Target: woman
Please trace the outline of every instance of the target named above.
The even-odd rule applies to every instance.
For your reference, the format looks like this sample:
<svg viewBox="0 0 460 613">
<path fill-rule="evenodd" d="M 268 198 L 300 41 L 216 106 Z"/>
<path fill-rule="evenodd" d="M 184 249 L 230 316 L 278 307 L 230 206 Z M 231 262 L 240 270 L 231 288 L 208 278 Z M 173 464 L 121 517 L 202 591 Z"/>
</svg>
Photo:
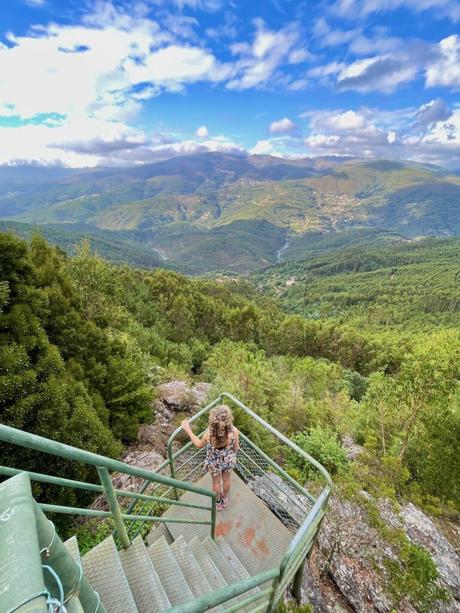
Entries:
<svg viewBox="0 0 460 613">
<path fill-rule="evenodd" d="M 236 464 L 236 454 L 239 449 L 239 432 L 233 425 L 233 415 L 228 405 L 219 405 L 210 412 L 207 430 L 201 439 L 194 434 L 187 419 L 182 421 L 181 426 L 196 447 L 201 448 L 207 446 L 205 465 L 211 475 L 213 489 L 217 497 L 217 509 L 221 510 L 228 506 L 229 493 L 231 485 L 231 474 Z"/>
</svg>

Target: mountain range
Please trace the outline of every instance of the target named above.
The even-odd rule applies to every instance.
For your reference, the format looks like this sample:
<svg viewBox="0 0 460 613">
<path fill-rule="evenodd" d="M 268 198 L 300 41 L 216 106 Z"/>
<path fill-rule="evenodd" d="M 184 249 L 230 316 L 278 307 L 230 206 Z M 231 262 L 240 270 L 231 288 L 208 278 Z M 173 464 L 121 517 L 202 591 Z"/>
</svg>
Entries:
<svg viewBox="0 0 460 613">
<path fill-rule="evenodd" d="M 178 157 L 152 164 L 123 168 L 74 169 L 32 166 L 0 166 L 0 229 L 10 228 L 25 235 L 38 225 L 47 238 L 69 250 L 83 236 L 88 236 L 95 248 L 111 259 L 149 267 L 159 265 L 176 268 L 192 273 L 222 272 L 245 273 L 282 261 L 300 259 L 333 246 L 381 241 L 386 244 L 430 236 L 445 237 L 460 235 L 460 175 L 435 166 L 396 161 L 329 157 L 290 160 L 266 156 L 246 156 L 217 153 L 207 153 Z"/>
</svg>

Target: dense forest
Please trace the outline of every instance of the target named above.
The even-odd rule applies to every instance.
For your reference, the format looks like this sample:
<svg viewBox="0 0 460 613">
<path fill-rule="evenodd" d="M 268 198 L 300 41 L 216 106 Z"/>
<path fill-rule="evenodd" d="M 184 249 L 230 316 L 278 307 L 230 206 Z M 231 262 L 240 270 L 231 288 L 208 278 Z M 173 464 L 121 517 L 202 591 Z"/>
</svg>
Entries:
<svg viewBox="0 0 460 613">
<path fill-rule="evenodd" d="M 211 397 L 224 390 L 232 392 L 322 462 L 333 475 L 337 492 L 361 505 L 385 538 L 397 549 L 397 560 L 387 563 L 392 579 L 387 588 L 396 607 L 400 599 L 407 596 L 419 611 L 430 611 L 434 601 L 447 597 L 437 589 L 437 569 L 427 552 L 378 520 L 375 508 L 359 493 L 364 490 L 374 497 L 403 502 L 412 501 L 431 513 L 448 519 L 457 516 L 460 506 L 460 463 L 458 451 L 460 436 L 460 331 L 453 327 L 409 331 L 361 329 L 332 320 L 318 320 L 284 312 L 272 297 L 257 293 L 248 281 L 199 279 L 164 270 L 147 271 L 108 263 L 92 252 L 88 242 L 82 243 L 73 257 L 36 235 L 29 243 L 9 233 L 0 233 L 0 417 L 1 423 L 103 454 L 120 457 L 125 445 L 136 440 L 139 424 L 153 421 L 153 401 L 158 384 L 174 379 L 211 381 Z M 91 468 L 2 444 L 0 464 L 82 480 L 97 479 Z M 237 414 L 237 426 L 285 466 L 301 482 L 316 478 L 296 457 L 279 458 L 260 432 Z M 34 483 L 35 498 L 65 504 L 89 505 L 92 498 L 82 492 Z M 348 462 L 342 440 L 349 435 L 365 449 L 355 462 Z M 94 543 L 93 527 L 78 526 L 79 541 L 90 546 Z M 75 532 L 68 519 L 56 516 L 60 531 Z M 98 527 L 96 536 L 111 525 Z"/>
<path fill-rule="evenodd" d="M 348 432 L 364 445 L 368 453 L 354 470 L 362 487 L 375 487 L 445 511 L 460 503 L 458 443 L 460 436 L 460 397 L 458 387 L 460 356 L 460 333 L 453 328 L 413 334 L 364 332 L 349 326 L 285 314 L 271 298 L 255 297 L 249 284 L 193 279 L 165 270 L 145 271 L 106 263 L 83 243 L 73 258 L 36 236 L 29 244 L 11 234 L 0 234 L 0 328 L 0 410 L 3 423 L 100 453 L 118 456 L 124 443 L 135 440 L 139 424 L 152 419 L 152 399 L 157 384 L 176 376 L 205 378 L 213 383 L 214 391 L 229 389 L 290 436 L 303 435 L 305 445 L 318 444 L 317 454 L 332 472 L 343 472 L 342 463 L 326 451 L 331 445 L 340 457 L 340 436 Z M 49 460 L 3 447 L 1 463 L 49 472 Z M 54 462 L 53 472 L 65 472 L 68 477 L 91 478 L 82 467 Z M 53 495 L 68 502 L 72 492 L 53 491 Z"/>
<path fill-rule="evenodd" d="M 310 318 L 332 321 L 338 324 L 346 322 L 356 328 L 374 331 L 390 329 L 397 329 L 400 333 L 460 326 L 460 238 L 445 239 L 426 239 L 414 241 L 393 241 L 391 245 L 379 244 L 357 245 L 336 248 L 302 261 L 290 261 L 254 274 L 252 278 L 257 287 L 266 293 L 277 297 L 288 312 L 300 314 Z"/>
</svg>

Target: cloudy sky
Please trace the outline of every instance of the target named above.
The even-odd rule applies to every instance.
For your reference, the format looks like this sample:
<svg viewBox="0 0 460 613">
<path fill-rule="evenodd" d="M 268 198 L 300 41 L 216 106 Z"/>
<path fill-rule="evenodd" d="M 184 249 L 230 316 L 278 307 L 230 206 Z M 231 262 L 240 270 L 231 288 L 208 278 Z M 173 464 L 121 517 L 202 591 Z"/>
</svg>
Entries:
<svg viewBox="0 0 460 613">
<path fill-rule="evenodd" d="M 121 165 L 145 163 L 180 154 L 209 150 L 286 156 L 347 155 L 408 159 L 460 168 L 460 0 L 446 0 L 248 0 L 0 0 L 0 163 L 34 162 L 72 166 Z"/>
</svg>

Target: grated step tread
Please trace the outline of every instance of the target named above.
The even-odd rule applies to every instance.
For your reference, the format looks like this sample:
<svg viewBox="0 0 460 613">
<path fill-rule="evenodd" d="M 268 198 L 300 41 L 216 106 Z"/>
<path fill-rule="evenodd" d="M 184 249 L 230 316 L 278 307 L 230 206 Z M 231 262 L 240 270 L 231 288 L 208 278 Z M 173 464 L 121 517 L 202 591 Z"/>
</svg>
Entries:
<svg viewBox="0 0 460 613">
<path fill-rule="evenodd" d="M 78 541 L 75 535 L 64 541 L 64 545 L 76 563 L 77 562 L 81 566 L 81 559 Z"/>
<path fill-rule="evenodd" d="M 139 612 L 142 613 L 150 613 L 153 611 L 161 611 L 170 607 L 170 602 L 152 563 L 151 559 L 143 542 L 140 536 L 135 539 L 130 548 L 119 551 L 119 556 L 126 576 Z"/>
<path fill-rule="evenodd" d="M 96 546 L 82 557 L 83 570 L 89 582 L 93 588 L 99 595 L 102 603 L 109 613 L 134 613 L 138 611 L 127 579 L 122 566 L 115 543 L 111 535 Z"/>
<path fill-rule="evenodd" d="M 207 537 L 203 542 L 203 546 L 214 563 L 219 570 L 221 574 L 229 585 L 233 583 L 238 582 L 239 578 L 236 574 L 231 565 L 227 562 L 218 546 L 211 537 Z"/>
<path fill-rule="evenodd" d="M 231 565 L 235 573 L 240 580 L 245 579 L 250 577 L 250 574 L 223 536 L 216 538 L 216 543 L 223 556 L 229 565 Z"/>
<path fill-rule="evenodd" d="M 167 527 L 166 524 L 162 523 L 157 526 L 150 531 L 146 538 L 147 543 L 150 545 L 163 536 L 164 536 L 168 544 L 172 544 L 173 540 L 171 533 Z"/>
<path fill-rule="evenodd" d="M 196 535 L 189 543 L 189 547 L 211 586 L 213 590 L 218 589 L 227 585 L 226 581 L 204 547 L 202 543 Z"/>
<path fill-rule="evenodd" d="M 228 585 L 238 583 L 241 579 L 235 571 L 232 565 L 227 560 L 218 546 L 210 536 L 203 540 L 203 546 L 218 569 L 224 578 Z M 250 594 L 254 594 L 253 590 L 236 597 L 229 602 L 229 604 L 234 604 L 245 599 Z M 252 609 L 242 608 L 241 611 L 249 611 Z"/>
<path fill-rule="evenodd" d="M 217 537 L 216 542 L 217 546 L 221 552 L 221 553 L 227 562 L 233 569 L 239 581 L 250 577 L 250 574 L 234 552 L 224 537 Z M 247 592 L 246 596 L 258 594 L 262 589 L 257 586 Z"/>
<path fill-rule="evenodd" d="M 147 550 L 169 600 L 172 606 L 177 605 L 187 601 L 194 597 L 192 592 L 164 536 L 162 536 L 146 549 Z"/>
<path fill-rule="evenodd" d="M 177 562 L 183 573 L 191 589 L 194 596 L 197 597 L 213 589 L 194 556 L 188 545 L 182 537 L 179 537 L 170 547 L 175 557 Z"/>
</svg>

